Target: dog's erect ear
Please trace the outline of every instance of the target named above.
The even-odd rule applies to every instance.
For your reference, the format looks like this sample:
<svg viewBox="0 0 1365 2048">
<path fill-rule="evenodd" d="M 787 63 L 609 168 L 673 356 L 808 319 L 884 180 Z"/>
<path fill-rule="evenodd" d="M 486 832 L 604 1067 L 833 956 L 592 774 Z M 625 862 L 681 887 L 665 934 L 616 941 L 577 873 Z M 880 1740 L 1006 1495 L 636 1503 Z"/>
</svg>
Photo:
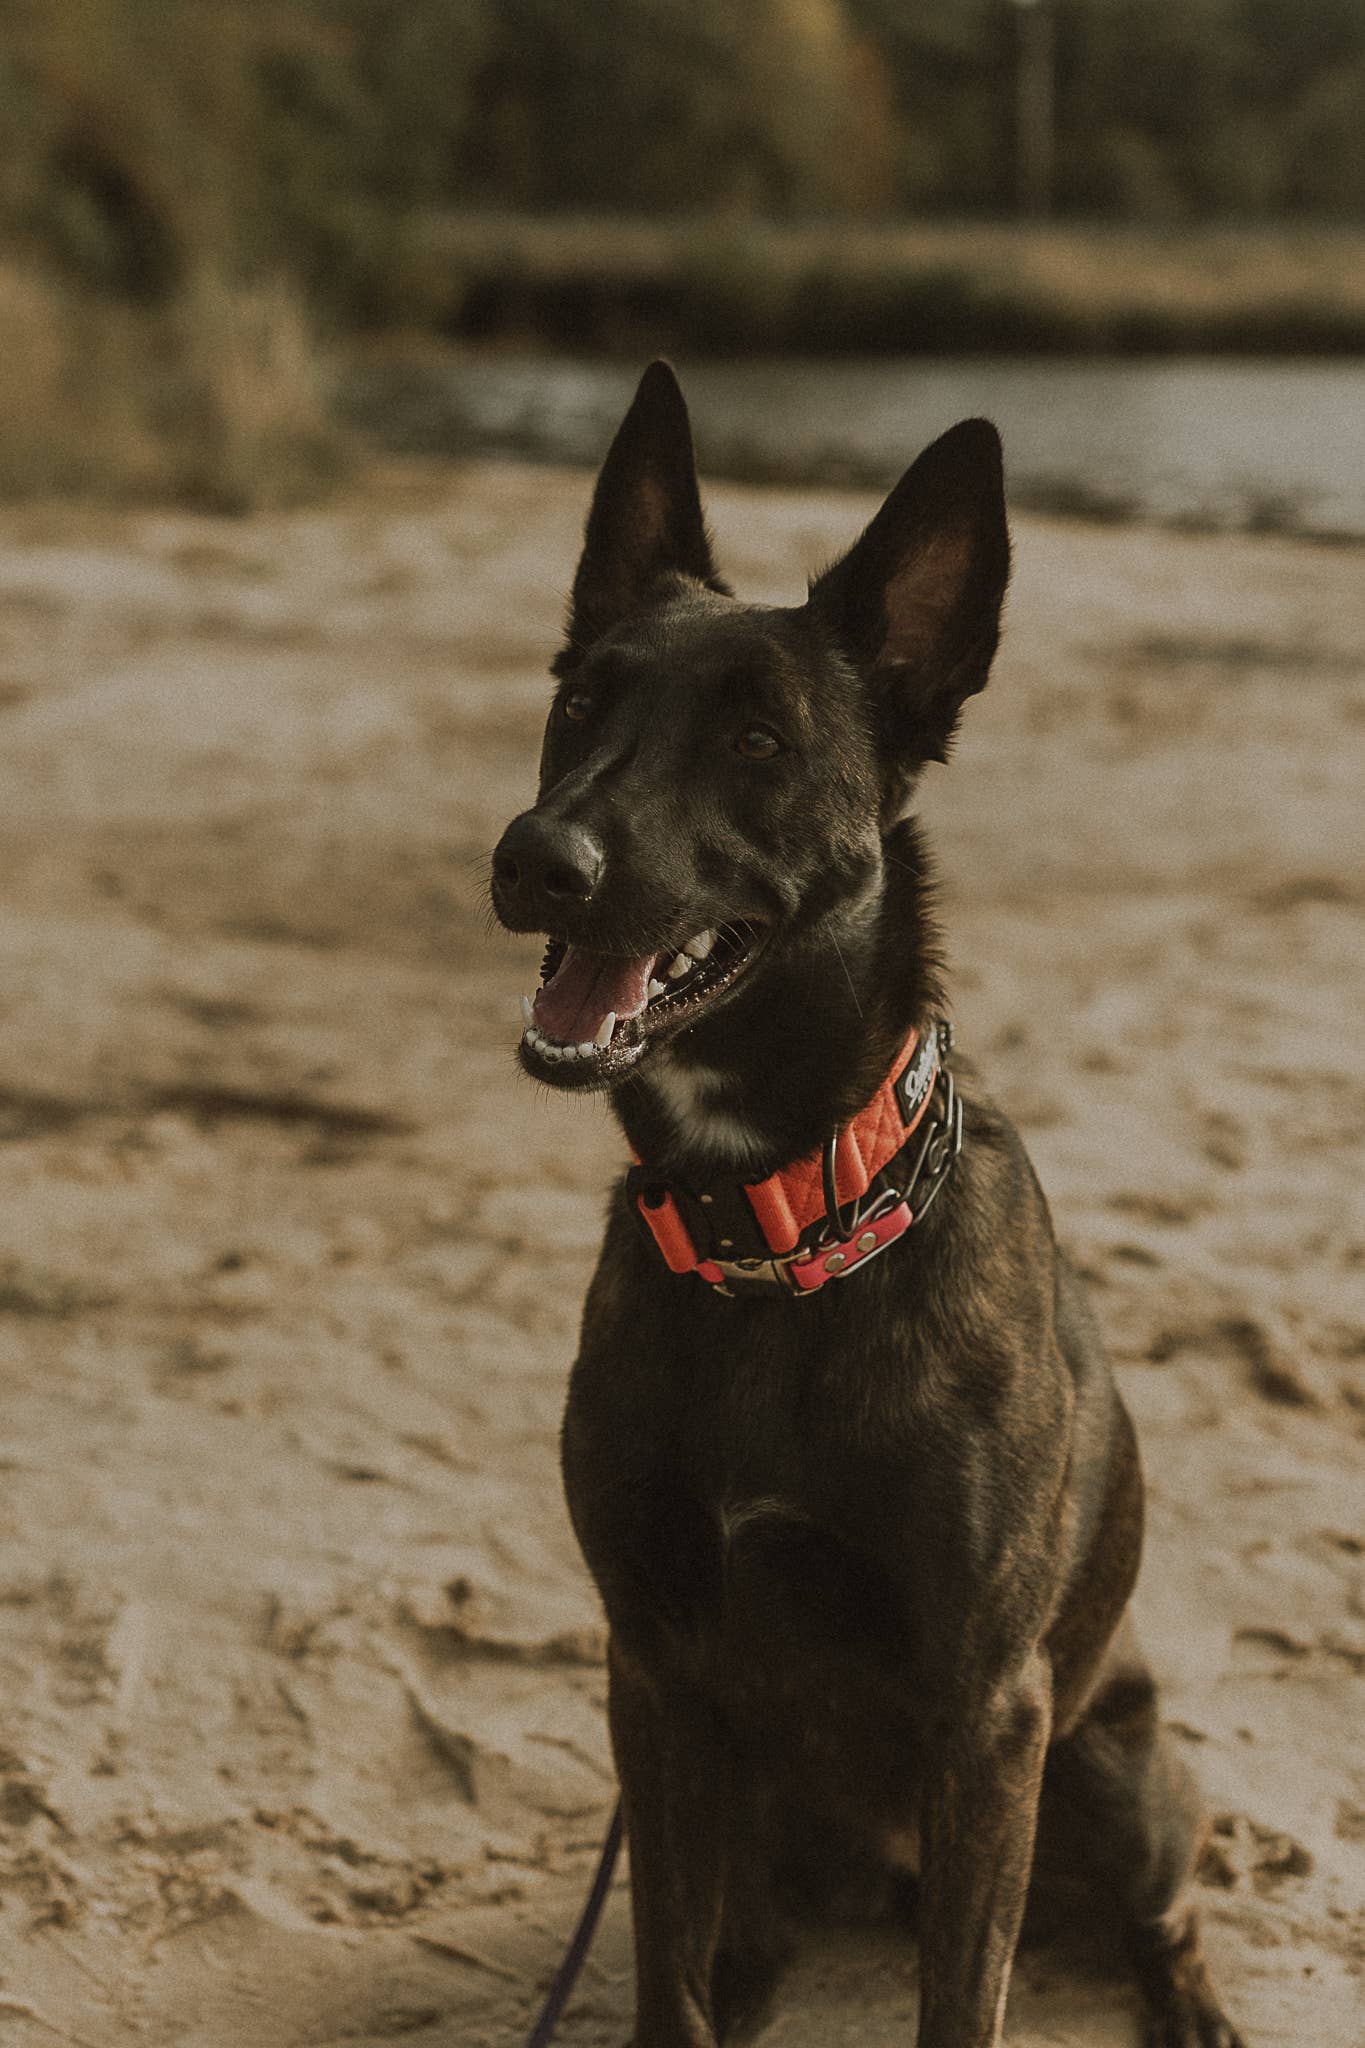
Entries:
<svg viewBox="0 0 1365 2048">
<path fill-rule="evenodd" d="M 903 772 L 946 757 L 963 700 L 984 686 L 998 642 L 1010 556 L 999 436 L 990 422 L 976 418 L 959 424 L 933 443 L 909 469 L 851 550 L 813 584 L 807 609 L 872 683 L 877 695 L 884 745 Z"/>
<path fill-rule="evenodd" d="M 632 403 L 608 451 L 596 485 L 570 604 L 567 644 L 552 666 L 563 676 L 602 634 L 642 605 L 655 582 L 666 573 L 678 573 L 720 589 L 700 502 L 688 412 L 675 375 L 669 364 L 657 359 L 645 370 Z"/>
</svg>

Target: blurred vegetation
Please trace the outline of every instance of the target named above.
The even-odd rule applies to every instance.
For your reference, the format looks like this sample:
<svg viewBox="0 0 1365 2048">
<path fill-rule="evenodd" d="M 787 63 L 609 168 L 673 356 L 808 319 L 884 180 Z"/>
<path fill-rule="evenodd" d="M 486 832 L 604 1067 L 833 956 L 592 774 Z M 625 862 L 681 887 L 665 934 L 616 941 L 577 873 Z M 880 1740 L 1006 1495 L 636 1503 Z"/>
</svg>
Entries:
<svg viewBox="0 0 1365 2048">
<path fill-rule="evenodd" d="M 423 308 L 423 325 L 476 340 L 552 341 L 570 351 L 631 355 L 678 347 L 705 354 L 966 354 L 1211 352 L 1329 354 L 1365 351 L 1365 231 L 1329 223 L 1304 223 L 1288 236 L 1281 227 L 1234 223 L 1173 227 L 979 221 L 774 223 L 743 218 L 714 221 L 452 214 L 426 220 L 412 240 L 404 286 L 406 302 Z"/>
<path fill-rule="evenodd" d="M 516 0 L 0 0 L 0 234 L 90 285 L 154 299 L 206 261 L 229 275 L 286 273 L 332 318 L 370 324 L 402 319 L 413 222 L 448 209 L 770 218 L 997 215 L 1010 210 L 1015 6 L 1000 0 Z M 1163 224 L 1313 215 L 1365 224 L 1365 9 L 1358 0 L 1057 0 L 1057 213 L 1063 218 Z"/>
<path fill-rule="evenodd" d="M 1271 260 L 1258 297 L 1251 274 L 1266 244 L 1236 243 L 1226 317 L 1206 304 L 1210 225 L 1280 220 L 1365 230 L 1365 7 L 1360 0 L 1056 0 L 1056 218 L 1076 227 L 1074 272 L 1095 282 L 1095 223 L 1161 236 L 1183 278 L 1148 302 L 1130 239 L 1128 309 L 1056 285 L 1069 260 L 1057 226 L 970 255 L 896 231 L 897 222 L 987 223 L 1011 212 L 1018 6 L 999 0 L 432 0 L 0 0 L 0 251 L 0 339 L 11 374 L 0 414 L 0 487 L 32 488 L 66 422 L 75 468 L 232 500 L 305 491 L 345 455 L 329 419 L 330 358 L 316 338 L 401 329 L 635 348 L 642 341 L 717 347 L 1360 346 L 1360 292 L 1342 285 L 1343 243 L 1318 233 L 1307 269 Z M 25 375 L 42 389 L 43 426 L 15 384 Z M 535 222 L 561 226 L 556 255 Z"/>
</svg>

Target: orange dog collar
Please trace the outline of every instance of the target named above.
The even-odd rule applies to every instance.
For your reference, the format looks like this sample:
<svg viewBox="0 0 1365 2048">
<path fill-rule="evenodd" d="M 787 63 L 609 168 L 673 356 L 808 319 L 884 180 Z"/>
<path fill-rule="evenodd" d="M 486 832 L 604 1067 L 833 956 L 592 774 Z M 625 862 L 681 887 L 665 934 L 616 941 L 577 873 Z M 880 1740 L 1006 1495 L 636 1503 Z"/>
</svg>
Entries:
<svg viewBox="0 0 1365 2048">
<path fill-rule="evenodd" d="M 671 1272 L 696 1273 L 723 1294 L 775 1286 L 802 1296 L 857 1270 L 899 1238 L 926 1210 L 961 1147 L 961 1105 L 944 1059 L 950 1048 L 950 1027 L 937 1021 L 923 1034 L 912 1032 L 889 1074 L 869 1103 L 819 1149 L 757 1182 L 695 1190 L 657 1180 L 638 1163 L 628 1178 L 628 1194 Z M 918 1131 L 922 1139 L 903 1184 L 872 1189 Z M 930 1107 L 942 1093 L 942 1108 L 930 1116 Z"/>
</svg>

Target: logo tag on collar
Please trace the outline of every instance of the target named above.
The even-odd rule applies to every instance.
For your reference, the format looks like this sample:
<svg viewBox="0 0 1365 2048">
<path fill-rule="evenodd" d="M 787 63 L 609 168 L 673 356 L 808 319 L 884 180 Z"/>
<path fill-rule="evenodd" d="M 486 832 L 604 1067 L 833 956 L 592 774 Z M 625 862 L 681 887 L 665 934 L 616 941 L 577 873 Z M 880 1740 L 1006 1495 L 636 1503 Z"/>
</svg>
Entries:
<svg viewBox="0 0 1365 2048">
<path fill-rule="evenodd" d="M 936 1024 L 927 1031 L 910 1059 L 902 1069 L 893 1085 L 907 1128 L 912 1126 L 932 1087 L 939 1067 L 940 1033 L 945 1027 Z"/>
</svg>

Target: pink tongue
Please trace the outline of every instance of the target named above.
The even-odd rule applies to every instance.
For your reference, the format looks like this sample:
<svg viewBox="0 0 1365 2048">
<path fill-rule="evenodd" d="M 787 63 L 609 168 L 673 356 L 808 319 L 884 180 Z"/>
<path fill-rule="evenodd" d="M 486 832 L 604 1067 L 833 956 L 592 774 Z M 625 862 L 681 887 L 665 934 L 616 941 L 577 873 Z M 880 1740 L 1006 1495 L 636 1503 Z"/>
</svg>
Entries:
<svg viewBox="0 0 1365 2048">
<path fill-rule="evenodd" d="M 537 994 L 533 1007 L 537 1026 L 548 1037 L 559 1042 L 578 1043 L 594 1040 L 605 1017 L 614 1010 L 618 1021 L 638 1015 L 646 1007 L 648 984 L 660 955 L 620 958 L 590 954 L 570 945 L 558 970 Z"/>
</svg>

